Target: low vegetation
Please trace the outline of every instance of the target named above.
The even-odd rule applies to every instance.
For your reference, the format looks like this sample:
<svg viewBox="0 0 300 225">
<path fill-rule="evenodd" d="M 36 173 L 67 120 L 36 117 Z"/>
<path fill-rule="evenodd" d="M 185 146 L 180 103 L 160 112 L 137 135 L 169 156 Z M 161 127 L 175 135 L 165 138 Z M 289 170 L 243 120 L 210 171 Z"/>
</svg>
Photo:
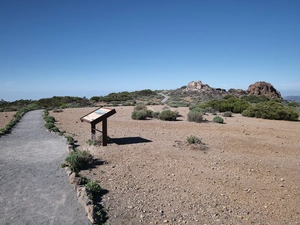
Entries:
<svg viewBox="0 0 300 225">
<path fill-rule="evenodd" d="M 213 118 L 213 122 L 218 123 L 223 123 L 223 121 L 224 121 L 222 117 L 218 116 L 216 116 Z"/>
<path fill-rule="evenodd" d="M 187 120 L 191 122 L 195 122 L 199 123 L 203 121 L 203 117 L 204 113 L 199 111 L 193 110 L 191 110 L 187 115 Z"/>
<path fill-rule="evenodd" d="M 202 143 L 201 139 L 195 136 L 191 135 L 188 137 L 187 138 L 187 142 L 190 144 L 202 144 Z"/>
<path fill-rule="evenodd" d="M 88 150 L 80 150 L 76 149 L 78 150 L 73 151 L 69 154 L 65 160 L 65 162 L 62 167 L 67 166 L 69 166 L 73 172 L 77 173 L 81 170 L 86 168 L 92 163 L 93 159 L 93 157 Z"/>
<path fill-rule="evenodd" d="M 242 99 L 233 96 L 229 96 L 231 97 L 220 100 L 212 100 L 206 103 L 198 105 L 202 108 L 206 108 L 210 107 L 215 110 L 220 112 L 224 112 L 229 111 L 235 113 L 241 113 L 250 106 L 250 102 L 249 104 L 246 100 Z"/>
<path fill-rule="evenodd" d="M 297 121 L 299 117 L 299 113 L 294 109 L 291 107 L 285 106 L 277 102 L 273 101 L 270 101 L 266 102 L 262 102 L 248 108 L 241 114 L 244 116 L 249 117 L 253 117 L 267 119 L 278 120 L 282 120 Z"/>
<path fill-rule="evenodd" d="M 160 120 L 169 121 L 176 121 L 178 116 L 179 116 L 179 113 L 177 111 L 173 111 L 168 109 L 169 110 L 163 110 L 158 116 L 158 117 Z"/>
</svg>

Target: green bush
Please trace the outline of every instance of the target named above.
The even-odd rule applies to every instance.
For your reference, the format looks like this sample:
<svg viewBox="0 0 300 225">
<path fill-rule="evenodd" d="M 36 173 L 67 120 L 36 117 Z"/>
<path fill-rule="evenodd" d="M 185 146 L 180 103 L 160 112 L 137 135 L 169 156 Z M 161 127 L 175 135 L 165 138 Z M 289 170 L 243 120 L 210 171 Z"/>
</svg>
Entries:
<svg viewBox="0 0 300 225">
<path fill-rule="evenodd" d="M 270 101 L 270 100 L 267 96 L 263 95 L 259 96 L 254 95 L 251 95 L 247 96 L 242 96 L 241 99 L 245 100 L 251 103 L 257 103 Z"/>
<path fill-rule="evenodd" d="M 291 107 L 300 107 L 300 103 L 294 102 L 289 102 L 287 105 Z"/>
<path fill-rule="evenodd" d="M 202 107 L 206 108 L 209 107 L 217 111 L 222 112 L 230 111 L 234 113 L 241 113 L 251 105 L 245 100 L 234 97 L 229 97 L 231 98 L 220 100 L 212 100 L 204 104 Z"/>
<path fill-rule="evenodd" d="M 202 143 L 201 139 L 195 136 L 190 135 L 192 136 L 187 137 L 187 142 L 190 144 L 202 144 Z"/>
<path fill-rule="evenodd" d="M 66 137 L 68 144 L 73 145 L 74 145 L 75 142 L 73 137 L 69 136 L 66 136 Z"/>
<path fill-rule="evenodd" d="M 215 116 L 213 119 L 213 122 L 218 123 L 223 123 L 223 118 L 219 116 Z"/>
<path fill-rule="evenodd" d="M 148 109 L 146 111 L 148 119 L 149 118 L 153 118 L 153 111 Z"/>
<path fill-rule="evenodd" d="M 158 117 L 160 113 L 161 112 L 153 112 L 152 115 L 153 118 L 158 118 Z"/>
<path fill-rule="evenodd" d="M 52 122 L 46 122 L 44 126 L 48 129 L 51 130 L 55 127 L 55 124 Z"/>
<path fill-rule="evenodd" d="M 136 110 L 132 112 L 131 118 L 134 120 L 146 120 L 147 118 L 147 111 L 141 110 L 138 111 Z"/>
<path fill-rule="evenodd" d="M 65 160 L 66 162 L 70 167 L 72 171 L 77 173 L 78 172 L 82 169 L 86 168 L 92 161 L 93 159 L 93 157 L 88 150 L 82 150 L 84 151 L 78 150 L 77 150 L 70 153 Z"/>
<path fill-rule="evenodd" d="M 231 117 L 232 116 L 232 112 L 228 111 L 226 112 L 224 112 L 223 115 L 225 117 Z"/>
<path fill-rule="evenodd" d="M 147 106 L 143 103 L 139 103 L 135 106 L 134 111 L 146 111 L 147 110 Z"/>
<path fill-rule="evenodd" d="M 44 116 L 44 119 L 46 123 L 54 123 L 55 122 L 55 118 L 52 116 Z"/>
<path fill-rule="evenodd" d="M 100 185 L 96 182 L 94 181 L 89 181 L 85 186 L 94 194 L 100 193 L 102 189 Z"/>
<path fill-rule="evenodd" d="M 204 113 L 193 110 L 191 110 L 187 115 L 187 117 L 188 121 L 193 122 L 198 122 L 198 123 L 203 121 L 203 114 Z"/>
<path fill-rule="evenodd" d="M 271 101 L 267 102 L 263 102 L 259 103 L 254 106 L 251 106 L 241 114 L 244 116 L 249 117 L 253 117 L 267 119 L 278 120 L 282 120 L 297 121 L 299 117 L 299 113 L 294 109 L 290 107 L 286 106 L 274 101 Z"/>
<path fill-rule="evenodd" d="M 158 117 L 160 120 L 171 121 L 176 121 L 176 120 L 179 115 L 177 111 L 165 110 L 161 112 Z"/>
</svg>

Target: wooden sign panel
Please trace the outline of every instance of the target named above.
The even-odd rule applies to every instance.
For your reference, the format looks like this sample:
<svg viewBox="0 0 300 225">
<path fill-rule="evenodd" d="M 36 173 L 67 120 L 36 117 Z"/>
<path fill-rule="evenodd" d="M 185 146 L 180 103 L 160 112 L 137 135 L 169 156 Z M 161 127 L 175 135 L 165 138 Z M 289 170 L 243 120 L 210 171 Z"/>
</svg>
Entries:
<svg viewBox="0 0 300 225">
<path fill-rule="evenodd" d="M 115 109 L 105 108 L 99 108 L 94 111 L 80 118 L 81 120 L 92 124 L 96 124 L 107 118 L 112 115 L 116 113 Z"/>
<path fill-rule="evenodd" d="M 83 122 L 83 121 L 87 122 L 91 124 L 91 134 L 92 140 L 95 140 L 95 134 L 96 130 L 98 131 L 100 131 L 96 129 L 96 124 L 100 122 L 102 122 L 102 140 L 103 146 L 106 146 L 107 144 L 107 118 L 116 113 L 116 111 L 115 109 L 105 108 L 101 107 L 86 115 L 80 118 L 81 121 Z"/>
</svg>

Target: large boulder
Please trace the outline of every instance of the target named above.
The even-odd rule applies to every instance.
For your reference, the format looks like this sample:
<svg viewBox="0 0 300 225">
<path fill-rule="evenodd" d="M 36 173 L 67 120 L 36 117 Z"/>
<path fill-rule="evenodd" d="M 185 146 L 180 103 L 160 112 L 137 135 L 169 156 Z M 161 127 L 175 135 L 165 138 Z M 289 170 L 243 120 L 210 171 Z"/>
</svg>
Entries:
<svg viewBox="0 0 300 225">
<path fill-rule="evenodd" d="M 252 84 L 248 87 L 247 91 L 249 95 L 254 95 L 258 96 L 260 95 L 264 95 L 271 99 L 282 99 L 281 93 L 274 88 L 270 83 L 264 82 L 257 82 L 253 84 Z"/>
<path fill-rule="evenodd" d="M 208 84 L 204 84 L 200 81 L 194 82 L 196 81 L 193 81 L 189 82 L 189 83 L 186 89 L 190 91 L 198 91 L 200 90 L 207 91 L 211 90 L 210 86 Z"/>
</svg>

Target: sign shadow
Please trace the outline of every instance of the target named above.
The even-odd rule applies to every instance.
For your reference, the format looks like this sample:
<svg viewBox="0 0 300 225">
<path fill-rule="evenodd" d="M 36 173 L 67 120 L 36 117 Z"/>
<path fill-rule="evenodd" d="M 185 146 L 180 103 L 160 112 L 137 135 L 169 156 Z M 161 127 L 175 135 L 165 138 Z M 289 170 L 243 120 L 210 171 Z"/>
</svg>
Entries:
<svg viewBox="0 0 300 225">
<path fill-rule="evenodd" d="M 144 138 L 138 137 L 125 137 L 123 138 L 110 138 L 110 142 L 113 143 L 117 144 L 118 145 L 123 145 L 131 144 L 146 143 L 151 142 L 153 141 Z"/>
</svg>

